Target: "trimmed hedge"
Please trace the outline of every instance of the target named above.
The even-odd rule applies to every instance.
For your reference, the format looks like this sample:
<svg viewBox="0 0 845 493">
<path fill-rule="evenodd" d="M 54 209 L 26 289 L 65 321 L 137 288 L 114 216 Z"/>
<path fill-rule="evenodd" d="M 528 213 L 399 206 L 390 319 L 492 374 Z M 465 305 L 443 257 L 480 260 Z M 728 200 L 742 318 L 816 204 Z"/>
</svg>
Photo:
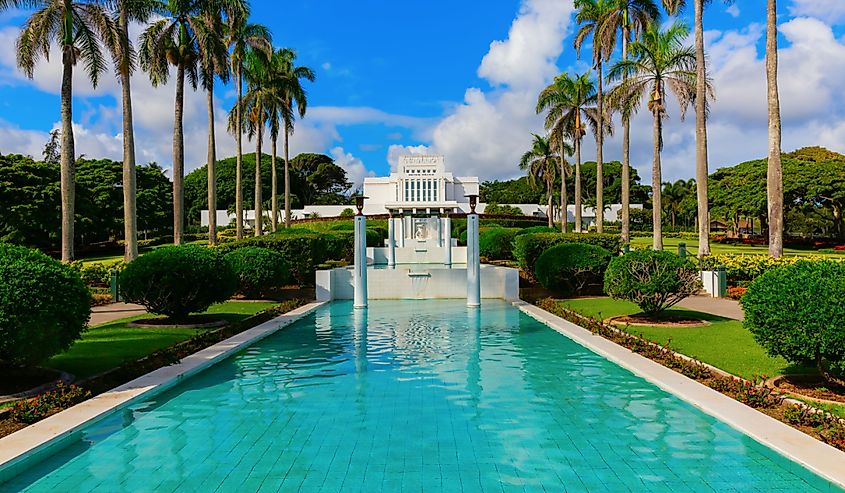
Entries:
<svg viewBox="0 0 845 493">
<path fill-rule="evenodd" d="M 638 305 L 646 315 L 655 315 L 676 304 L 685 298 L 698 292 L 702 288 L 697 267 L 687 258 L 683 258 L 669 251 L 637 250 L 612 259 L 605 273 L 604 282 L 605 292 L 613 298 L 630 301 Z"/>
<path fill-rule="evenodd" d="M 601 294 L 605 271 L 613 256 L 611 252 L 599 246 L 580 243 L 565 243 L 546 249 L 536 262 L 534 274 L 543 287 L 560 295 L 565 296 L 596 294 Z"/>
<path fill-rule="evenodd" d="M 239 280 L 239 287 L 238 292 L 248 297 L 254 298 L 261 297 L 272 290 L 290 283 L 292 279 L 285 258 L 278 252 L 267 248 L 255 247 L 245 247 L 231 251 L 225 255 L 226 260 L 230 265 Z"/>
<path fill-rule="evenodd" d="M 483 228 L 479 232 L 479 250 L 480 256 L 485 257 L 491 260 L 513 260 L 513 240 L 522 230 L 515 228 L 494 227 L 492 228 Z"/>
<path fill-rule="evenodd" d="M 534 233 L 519 235 L 513 241 L 513 254 L 514 258 L 525 272 L 533 273 L 536 261 L 545 250 L 553 246 L 564 243 L 581 243 L 599 246 L 615 254 L 621 249 L 621 240 L 619 235 L 592 233 L 588 234 L 578 233 Z"/>
<path fill-rule="evenodd" d="M 825 377 L 832 381 L 845 377 L 845 298 L 845 263 L 831 260 L 818 262 L 800 261 L 788 266 L 769 270 L 752 282 L 740 301 L 745 314 L 744 326 L 749 329 L 758 343 L 772 356 L 781 356 L 793 363 L 814 364 Z"/>
<path fill-rule="evenodd" d="M 120 291 L 126 301 L 143 305 L 152 313 L 164 315 L 176 321 L 183 320 L 190 314 L 204 311 L 213 304 L 224 301 L 234 294 L 238 286 L 238 279 L 231 267 L 219 250 L 203 246 L 191 245 L 162 247 L 141 256 L 126 266 L 120 278 Z"/>
<path fill-rule="evenodd" d="M 86 327 L 90 314 L 91 294 L 76 271 L 36 250 L 0 242 L 0 362 L 15 365 L 33 365 L 69 348 L 72 343 L 79 338 Z"/>
</svg>

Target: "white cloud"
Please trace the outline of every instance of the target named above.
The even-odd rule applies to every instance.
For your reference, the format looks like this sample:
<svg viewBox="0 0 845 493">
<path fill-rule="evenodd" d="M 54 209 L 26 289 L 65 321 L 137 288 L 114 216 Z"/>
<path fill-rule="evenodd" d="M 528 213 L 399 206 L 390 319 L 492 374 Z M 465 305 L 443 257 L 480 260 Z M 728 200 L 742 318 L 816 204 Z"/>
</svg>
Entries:
<svg viewBox="0 0 845 493">
<path fill-rule="evenodd" d="M 389 146 L 387 154 L 387 160 L 390 165 L 391 172 L 397 172 L 399 156 L 403 155 L 428 154 L 432 153 L 432 149 L 426 145 L 408 146 L 394 144 Z"/>
<path fill-rule="evenodd" d="M 335 163 L 346 171 L 348 180 L 353 183 L 352 190 L 356 190 L 362 186 L 365 177 L 375 176 L 375 173 L 367 169 L 362 160 L 345 151 L 342 147 L 338 146 L 333 148 L 329 151 L 329 155 L 334 159 Z"/>
<path fill-rule="evenodd" d="M 732 17 L 737 18 L 741 15 L 741 12 L 738 5 L 736 4 L 730 4 L 725 10 L 725 12 L 732 16 Z"/>
<path fill-rule="evenodd" d="M 838 23 L 845 22 L 845 3 L 841 0 L 793 0 L 791 5 L 787 6 L 790 16 L 808 16 L 820 19 L 830 23 Z"/>
</svg>

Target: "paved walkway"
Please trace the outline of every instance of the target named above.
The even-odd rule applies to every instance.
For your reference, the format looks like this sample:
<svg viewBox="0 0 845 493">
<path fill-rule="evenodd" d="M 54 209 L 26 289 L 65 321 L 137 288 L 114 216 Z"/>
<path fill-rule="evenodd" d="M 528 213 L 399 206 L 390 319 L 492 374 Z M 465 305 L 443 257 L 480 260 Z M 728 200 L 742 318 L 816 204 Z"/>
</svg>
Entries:
<svg viewBox="0 0 845 493">
<path fill-rule="evenodd" d="M 141 305 L 119 302 L 93 307 L 91 317 L 89 321 L 89 326 L 99 325 L 123 318 L 146 313 L 145 308 Z"/>
<path fill-rule="evenodd" d="M 725 298 L 715 298 L 705 295 L 700 296 L 692 296 L 681 301 L 677 306 L 732 319 L 739 320 L 744 320 L 744 313 L 738 302 L 734 300 Z"/>
</svg>

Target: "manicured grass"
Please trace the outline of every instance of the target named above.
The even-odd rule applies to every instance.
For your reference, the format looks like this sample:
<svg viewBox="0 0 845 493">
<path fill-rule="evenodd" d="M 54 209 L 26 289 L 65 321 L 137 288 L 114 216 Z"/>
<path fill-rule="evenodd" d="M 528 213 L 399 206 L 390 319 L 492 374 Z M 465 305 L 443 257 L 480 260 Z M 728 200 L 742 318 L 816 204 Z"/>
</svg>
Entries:
<svg viewBox="0 0 845 493">
<path fill-rule="evenodd" d="M 671 341 L 670 346 L 673 350 L 698 359 L 732 374 L 747 378 L 757 375 L 772 376 L 785 373 L 812 373 L 815 369 L 791 365 L 784 358 L 768 356 L 765 351 L 753 338 L 750 332 L 743 328 L 742 322 L 712 315 L 673 307 L 668 313 L 681 313 L 708 321 L 711 324 L 700 327 L 672 327 L 630 326 L 628 331 L 661 344 Z M 605 298 L 584 298 L 578 299 L 560 300 L 561 305 L 589 317 L 605 319 L 618 316 L 639 313 L 639 308 L 633 303 Z"/>
<path fill-rule="evenodd" d="M 768 247 L 764 245 L 732 245 L 717 243 L 711 241 L 711 252 L 714 254 L 753 254 L 768 255 Z M 688 252 L 693 255 L 697 255 L 698 244 L 698 240 L 690 240 L 675 238 L 669 238 L 663 237 L 664 249 L 676 251 L 680 242 L 686 243 Z M 785 255 L 796 255 L 800 256 L 817 255 L 828 257 L 842 257 L 842 255 L 826 254 L 811 250 L 803 250 L 791 248 L 784 248 Z M 631 248 L 650 248 L 652 244 L 652 237 L 636 237 L 631 239 Z"/>
<path fill-rule="evenodd" d="M 73 344 L 68 351 L 51 358 L 46 362 L 45 366 L 68 372 L 82 378 L 97 374 L 118 366 L 126 362 L 136 360 L 156 351 L 178 343 L 208 329 L 197 329 L 166 327 L 146 328 L 127 327 L 128 322 L 150 316 L 142 315 L 122 319 L 93 327 L 84 333 L 82 339 Z M 214 305 L 205 313 L 214 314 L 230 322 L 237 322 L 264 309 L 274 306 L 274 302 L 249 302 L 230 301 L 220 304 Z"/>
</svg>

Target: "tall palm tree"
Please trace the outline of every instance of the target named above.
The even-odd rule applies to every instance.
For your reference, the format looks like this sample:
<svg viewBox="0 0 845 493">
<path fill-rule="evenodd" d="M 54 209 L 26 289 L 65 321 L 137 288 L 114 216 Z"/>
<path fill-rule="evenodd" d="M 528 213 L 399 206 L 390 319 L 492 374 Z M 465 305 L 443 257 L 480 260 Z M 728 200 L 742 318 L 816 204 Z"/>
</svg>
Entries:
<svg viewBox="0 0 845 493">
<path fill-rule="evenodd" d="M 264 130 L 270 119 L 270 113 L 273 108 L 282 106 L 283 102 L 273 77 L 272 57 L 265 52 L 257 50 L 252 50 L 247 53 L 243 61 L 243 75 L 247 83 L 247 92 L 231 111 L 229 115 L 229 132 L 246 132 L 250 138 L 255 137 L 256 145 L 255 189 L 254 196 L 255 221 L 254 232 L 255 236 L 261 236 L 263 232 L 262 191 L 261 166 L 261 149 L 263 140 Z M 238 113 L 246 115 L 240 130 L 235 127 Z"/>
<path fill-rule="evenodd" d="M 621 53 L 623 61 L 628 59 L 628 46 L 632 39 L 638 39 L 649 23 L 659 20 L 660 12 L 654 0 L 615 0 L 601 27 L 602 33 L 600 37 L 607 39 L 609 46 L 616 46 L 616 33 L 621 33 Z M 630 114 L 625 108 L 620 108 L 623 126 L 622 145 L 623 149 L 622 156 L 621 231 L 622 242 L 627 243 L 630 239 Z"/>
<path fill-rule="evenodd" d="M 574 153 L 574 147 L 569 141 L 570 135 L 555 133 L 550 133 L 549 137 L 549 142 L 553 149 L 557 150 L 559 158 L 559 169 L 561 185 L 560 192 L 561 230 L 565 234 L 568 230 L 568 218 L 567 214 L 568 198 L 566 180 L 567 176 L 572 176 L 573 172 L 572 166 L 567 161 L 567 156 L 571 157 Z"/>
<path fill-rule="evenodd" d="M 533 134 L 533 140 L 531 149 L 525 152 L 521 158 L 519 165 L 520 169 L 528 171 L 528 179 L 532 186 L 536 187 L 539 182 L 543 182 L 545 187 L 547 198 L 547 205 L 548 227 L 554 227 L 553 216 L 553 198 L 554 192 L 553 187 L 557 176 L 558 162 L 558 157 L 548 139 L 540 135 Z"/>
<path fill-rule="evenodd" d="M 38 8 L 25 23 L 16 43 L 17 64 L 28 78 L 32 78 L 36 64 L 42 56 L 48 60 L 51 43 L 55 42 L 61 46 L 63 67 L 61 89 L 61 140 L 60 170 L 61 180 L 61 257 L 63 262 L 70 262 L 74 257 L 75 160 L 75 153 L 72 123 L 72 95 L 73 69 L 80 60 L 83 64 L 88 78 L 95 87 L 107 66 L 103 51 L 103 46 L 114 55 L 120 51 L 118 27 L 107 10 L 98 2 L 90 1 L 58 0 L 22 1 L 18 2 L 6 0 L 0 7 L 19 6 L 33 6 Z"/>
<path fill-rule="evenodd" d="M 285 48 L 277 51 L 276 66 L 278 81 L 278 87 L 284 106 L 280 114 L 284 123 L 284 148 L 285 170 L 284 182 L 285 192 L 285 228 L 290 227 L 291 216 L 290 199 L 289 152 L 289 138 L 293 133 L 294 128 L 295 114 L 298 113 L 300 118 L 304 118 L 307 107 L 307 96 L 302 84 L 302 79 L 314 82 L 315 78 L 314 71 L 306 66 L 296 66 L 296 54 L 294 50 Z M 273 202 L 275 205 L 276 199 L 274 194 Z M 297 111 L 293 111 L 294 104 Z"/>
<path fill-rule="evenodd" d="M 633 42 L 630 46 L 632 59 L 619 61 L 610 69 L 609 76 L 611 80 L 622 81 L 610 92 L 610 98 L 617 107 L 625 102 L 631 105 L 637 105 L 647 94 L 648 98 L 647 108 L 653 113 L 653 153 L 652 176 L 653 235 L 653 249 L 658 250 L 663 248 L 662 236 L 661 169 L 661 153 L 663 145 L 663 119 L 667 117 L 667 89 L 677 98 L 680 107 L 682 119 L 689 105 L 695 98 L 695 86 L 696 82 L 694 49 L 683 44 L 689 33 L 688 27 L 684 23 L 676 22 L 663 31 L 657 22 L 651 24 L 642 35 L 642 40 Z M 712 94 L 709 82 L 707 83 L 708 95 Z"/>
<path fill-rule="evenodd" d="M 669 182 L 663 183 L 662 196 L 664 200 L 664 207 L 671 217 L 672 230 L 676 230 L 676 223 L 677 215 L 682 212 L 685 199 L 690 195 L 695 183 L 695 179 L 690 179 L 689 182 L 682 180 L 678 180 L 673 183 Z"/>
<path fill-rule="evenodd" d="M 767 0 L 766 63 L 768 113 L 768 129 L 769 143 L 767 173 L 767 193 L 769 237 L 769 254 L 773 257 L 781 257 L 783 253 L 783 188 L 781 154 L 781 120 L 777 74 L 778 67 L 777 38 L 777 0 Z"/>
<path fill-rule="evenodd" d="M 235 122 L 234 129 L 243 129 L 242 115 L 240 111 L 243 94 L 243 62 L 248 52 L 252 50 L 260 50 L 268 54 L 272 51 L 271 34 L 268 28 L 262 25 L 248 22 L 248 11 L 244 10 L 238 12 L 232 12 L 227 16 L 226 35 L 226 42 L 231 50 L 230 61 L 231 69 L 237 88 L 237 96 Z M 242 132 L 237 131 L 235 135 L 237 148 L 236 149 L 236 234 L 239 239 L 243 237 L 243 207 L 242 172 Z"/>
<path fill-rule="evenodd" d="M 615 47 L 615 42 L 601 26 L 613 10 L 615 0 L 575 0 L 575 6 L 578 10 L 576 20 L 581 26 L 575 38 L 574 45 L 579 55 L 581 47 L 588 37 L 592 37 L 592 63 L 597 72 L 597 88 L 596 97 L 597 119 L 596 146 L 596 229 L 599 234 L 603 232 L 604 213 L 603 196 L 603 147 L 606 122 L 610 123 L 610 119 L 605 114 L 603 95 L 603 63 L 609 59 Z"/>
<path fill-rule="evenodd" d="M 201 82 L 207 96 L 208 130 L 207 176 L 208 194 L 208 224 L 209 244 L 216 245 L 217 241 L 216 232 L 216 211 L 217 205 L 216 182 L 216 138 L 214 108 L 214 86 L 215 78 L 219 78 L 224 84 L 229 78 L 229 53 L 224 37 L 223 11 L 219 10 L 215 11 L 210 10 L 202 13 L 195 24 L 198 50 L 200 57 L 200 72 Z"/>
<path fill-rule="evenodd" d="M 586 134 L 587 125 L 591 128 L 595 135 L 598 124 L 598 111 L 596 105 L 596 91 L 595 86 L 588 73 L 580 75 L 572 76 L 567 73 L 563 73 L 556 78 L 553 84 L 543 90 L 538 98 L 537 112 L 548 111 L 545 121 L 546 128 L 550 129 L 551 135 L 565 135 L 572 139 L 576 159 L 574 184 L 575 192 L 575 220 L 574 231 L 581 232 L 582 225 L 581 161 L 581 141 Z"/>
<path fill-rule="evenodd" d="M 124 214 L 124 262 L 130 262 L 138 256 L 137 238 L 138 234 L 136 204 L 137 187 L 136 178 L 136 160 L 131 92 L 131 76 L 136 67 L 136 55 L 129 34 L 128 27 L 130 22 L 146 23 L 158 4 L 156 0 L 119 0 L 117 6 L 119 41 L 117 45 L 118 51 L 115 55 L 115 63 L 121 85 L 122 95 L 123 131 L 123 166 L 122 175 Z"/>
</svg>

